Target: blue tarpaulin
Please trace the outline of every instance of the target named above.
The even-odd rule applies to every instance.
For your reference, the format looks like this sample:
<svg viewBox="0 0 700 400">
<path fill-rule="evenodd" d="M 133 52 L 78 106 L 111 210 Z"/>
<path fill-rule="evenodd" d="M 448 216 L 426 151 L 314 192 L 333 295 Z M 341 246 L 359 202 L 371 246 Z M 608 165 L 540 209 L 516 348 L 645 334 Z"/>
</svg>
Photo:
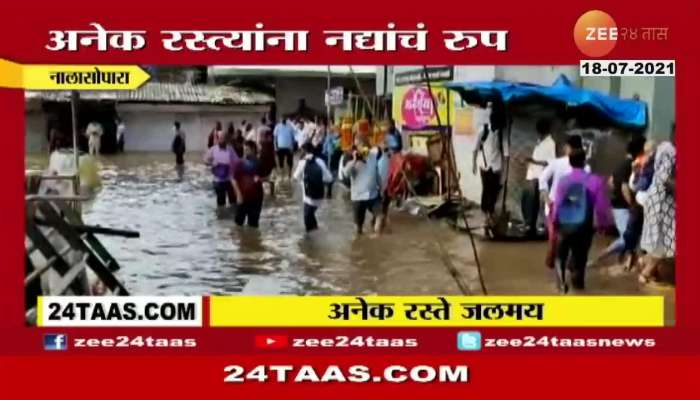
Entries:
<svg viewBox="0 0 700 400">
<path fill-rule="evenodd" d="M 632 99 L 621 99 L 595 91 L 574 86 L 564 75 L 560 75 L 551 86 L 544 86 L 535 84 L 496 80 L 492 81 L 468 82 L 456 82 L 446 83 L 446 87 L 459 93 L 464 101 L 468 103 L 482 103 L 486 101 L 501 101 L 506 105 L 532 103 L 554 103 L 565 106 L 565 109 L 575 116 L 585 115 L 589 119 L 596 119 L 595 123 L 601 123 L 615 125 L 622 128 L 644 130 L 647 125 L 647 107 L 645 102 Z"/>
</svg>

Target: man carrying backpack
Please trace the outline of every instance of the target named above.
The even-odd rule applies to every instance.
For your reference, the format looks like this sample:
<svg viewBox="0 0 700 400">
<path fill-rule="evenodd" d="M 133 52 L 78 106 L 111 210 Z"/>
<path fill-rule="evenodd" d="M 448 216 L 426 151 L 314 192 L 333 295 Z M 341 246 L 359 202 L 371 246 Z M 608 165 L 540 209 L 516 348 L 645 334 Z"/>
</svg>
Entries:
<svg viewBox="0 0 700 400">
<path fill-rule="evenodd" d="M 553 210 L 553 220 L 558 234 L 557 257 L 557 268 L 560 290 L 564 293 L 569 292 L 565 274 L 569 255 L 572 259 L 572 270 L 571 283 L 575 289 L 584 289 L 585 268 L 587 263 L 588 255 L 596 228 L 600 231 L 607 229 L 611 223 L 610 219 L 611 207 L 610 202 L 605 192 L 605 187 L 603 179 L 584 170 L 586 157 L 585 150 L 577 149 L 570 153 L 569 160 L 573 171 L 560 180 L 554 197 Z"/>
<path fill-rule="evenodd" d="M 564 156 L 549 161 L 539 177 L 538 187 L 541 193 L 541 200 L 545 205 L 545 212 L 547 219 L 548 241 L 548 246 L 545 264 L 549 268 L 554 269 L 555 263 L 557 244 L 557 235 L 552 216 L 552 206 L 561 178 L 571 173 L 572 169 L 569 159 L 570 154 L 576 150 L 583 150 L 583 144 L 581 135 L 574 134 L 569 136 L 564 146 Z M 584 172 L 590 172 L 590 166 L 584 168 Z"/>
<path fill-rule="evenodd" d="M 302 185 L 304 209 L 303 214 L 306 231 L 310 232 L 317 229 L 318 225 L 315 214 L 325 195 L 326 184 L 333 182 L 333 177 L 323 161 L 314 155 L 314 145 L 310 142 L 305 142 L 302 147 L 304 152 L 304 156 L 299 162 L 293 176 L 294 179 L 300 181 Z"/>
</svg>

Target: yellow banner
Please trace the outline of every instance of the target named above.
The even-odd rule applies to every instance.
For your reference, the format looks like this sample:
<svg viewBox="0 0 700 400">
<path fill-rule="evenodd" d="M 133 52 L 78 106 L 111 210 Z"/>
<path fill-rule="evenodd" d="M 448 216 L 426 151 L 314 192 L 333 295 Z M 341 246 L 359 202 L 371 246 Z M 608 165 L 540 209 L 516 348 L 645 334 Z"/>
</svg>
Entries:
<svg viewBox="0 0 700 400">
<path fill-rule="evenodd" d="M 148 81 L 151 76 L 139 66 L 117 65 L 23 65 L 6 60 L 0 59 L 0 87 L 11 88 L 19 88 L 31 90 L 135 90 Z"/>
<path fill-rule="evenodd" d="M 210 325 L 216 327 L 432 327 L 496 326 L 525 327 L 659 327 L 664 325 L 664 305 L 662 296 L 447 296 L 443 297 L 427 296 L 372 296 L 362 297 L 340 296 L 239 296 L 221 297 L 215 296 L 210 298 Z"/>
</svg>

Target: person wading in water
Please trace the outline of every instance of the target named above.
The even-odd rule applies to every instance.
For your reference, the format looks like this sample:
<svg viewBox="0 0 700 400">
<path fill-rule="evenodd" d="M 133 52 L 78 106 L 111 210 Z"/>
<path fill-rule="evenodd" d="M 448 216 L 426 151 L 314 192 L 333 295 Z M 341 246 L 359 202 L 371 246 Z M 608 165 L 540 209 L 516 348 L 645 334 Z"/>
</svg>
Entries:
<svg viewBox="0 0 700 400">
<path fill-rule="evenodd" d="M 204 161 L 206 165 L 210 166 L 213 176 L 213 184 L 216 195 L 218 207 L 225 207 L 227 198 L 229 206 L 235 203 L 234 191 L 231 182 L 232 174 L 232 167 L 238 159 L 231 146 L 227 145 L 225 134 L 221 131 L 217 136 L 217 144 L 209 149 L 205 155 Z"/>
<path fill-rule="evenodd" d="M 317 229 L 318 225 L 315 214 L 325 194 L 325 185 L 332 182 L 333 177 L 323 161 L 323 160 L 315 155 L 315 149 L 312 143 L 308 142 L 301 147 L 305 154 L 299 162 L 293 175 L 294 179 L 302 183 L 304 209 L 303 213 L 305 226 L 307 233 Z"/>
</svg>

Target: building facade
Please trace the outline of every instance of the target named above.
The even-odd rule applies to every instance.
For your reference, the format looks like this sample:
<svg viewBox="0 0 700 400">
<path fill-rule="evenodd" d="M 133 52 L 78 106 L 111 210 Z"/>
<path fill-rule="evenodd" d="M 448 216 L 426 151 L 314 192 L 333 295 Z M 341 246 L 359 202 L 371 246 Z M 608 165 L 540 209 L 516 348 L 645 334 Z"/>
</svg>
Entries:
<svg viewBox="0 0 700 400">
<path fill-rule="evenodd" d="M 301 103 L 319 115 L 326 115 L 325 93 L 328 87 L 343 87 L 346 97 L 351 93 L 356 96 L 362 92 L 368 96 L 374 96 L 376 78 L 375 67 L 359 66 L 322 66 L 215 66 L 209 67 L 208 75 L 213 82 L 219 84 L 233 84 L 245 87 L 253 87 L 274 97 L 275 103 L 275 118 L 296 113 Z"/>
<path fill-rule="evenodd" d="M 449 81 L 480 81 L 503 80 L 550 85 L 562 74 L 575 84 L 621 98 L 632 98 L 636 96 L 647 103 L 649 119 L 646 135 L 656 140 L 670 139 L 675 119 L 675 82 L 673 78 L 580 78 L 578 66 L 430 66 L 428 71 L 452 68 L 451 75 L 435 73 L 436 78 L 431 77 L 434 92 L 438 97 L 438 113 L 443 112 L 442 124 L 449 126 L 456 158 L 460 186 L 466 198 L 479 203 L 482 189 L 480 177 L 472 172 L 473 153 L 477 145 L 477 133 L 484 122 L 479 110 L 464 104 L 456 93 L 452 92 L 443 95 L 440 91 L 441 79 L 445 78 Z M 527 165 L 525 158 L 529 156 L 536 143 L 535 122 L 540 118 L 555 118 L 553 111 L 542 108 L 535 108 L 514 116 L 511 135 L 508 202 L 507 207 L 518 218 L 520 207 L 519 203 Z M 589 161 L 596 172 L 605 175 L 611 172 L 620 156 L 624 154 L 628 135 L 623 132 L 597 132 L 586 132 L 592 157 Z M 377 70 L 377 95 L 392 95 L 394 105 L 393 116 L 397 123 L 403 121 L 401 104 L 406 101 L 406 86 L 401 77 L 412 72 L 423 72 L 423 66 L 379 66 Z M 404 142 L 415 146 L 414 151 L 422 152 L 423 141 L 410 139 L 416 132 L 404 127 Z M 565 139 L 560 132 L 555 132 L 555 140 L 561 144 Z M 441 105 L 440 96 L 447 96 L 446 105 Z"/>
<path fill-rule="evenodd" d="M 178 120 L 187 136 L 187 149 L 193 151 L 205 150 L 209 134 L 219 120 L 225 128 L 230 121 L 239 126 L 243 120 L 256 123 L 269 113 L 273 98 L 262 93 L 226 86 L 194 85 L 187 83 L 165 83 L 153 82 L 133 91 L 81 92 L 78 110 L 78 131 L 82 133 L 89 122 L 98 122 L 103 126 L 102 150 L 107 153 L 115 151 L 116 129 L 115 118 L 119 117 L 126 124 L 125 151 L 142 151 L 155 152 L 170 151 L 173 135 L 173 123 Z M 53 128 L 68 136 L 72 134 L 70 92 L 29 92 L 25 94 L 26 141 L 26 153 L 48 151 L 48 131 Z"/>
</svg>

